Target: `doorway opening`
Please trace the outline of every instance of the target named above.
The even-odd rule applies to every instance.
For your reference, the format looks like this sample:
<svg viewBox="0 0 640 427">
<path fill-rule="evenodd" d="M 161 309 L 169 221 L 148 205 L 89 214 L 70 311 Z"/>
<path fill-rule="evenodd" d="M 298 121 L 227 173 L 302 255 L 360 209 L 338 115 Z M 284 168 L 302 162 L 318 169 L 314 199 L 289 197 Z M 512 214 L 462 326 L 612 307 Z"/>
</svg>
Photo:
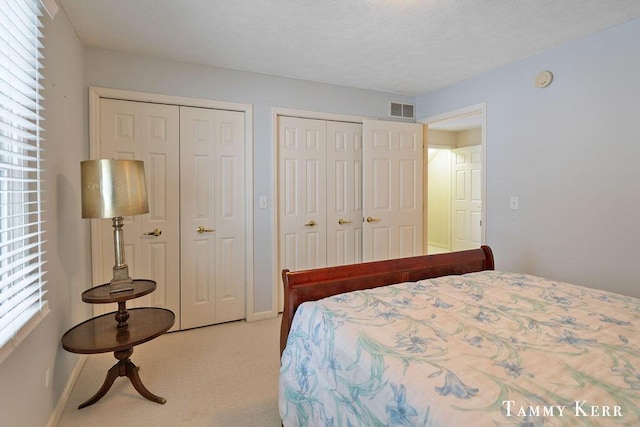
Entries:
<svg viewBox="0 0 640 427">
<path fill-rule="evenodd" d="M 424 119 L 422 123 L 426 124 L 425 179 L 424 239 L 426 252 L 431 254 L 477 248 L 486 242 L 486 179 L 486 134 L 485 105 L 481 104 Z"/>
</svg>

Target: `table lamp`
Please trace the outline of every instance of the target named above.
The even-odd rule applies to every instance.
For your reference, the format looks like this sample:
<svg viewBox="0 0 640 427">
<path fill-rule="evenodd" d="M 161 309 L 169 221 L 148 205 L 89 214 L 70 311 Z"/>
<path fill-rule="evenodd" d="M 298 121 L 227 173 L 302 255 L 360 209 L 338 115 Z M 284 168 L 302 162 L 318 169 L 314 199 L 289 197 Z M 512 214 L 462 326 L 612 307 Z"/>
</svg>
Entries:
<svg viewBox="0 0 640 427">
<path fill-rule="evenodd" d="M 125 217 L 149 213 L 144 170 L 144 162 L 135 160 L 109 159 L 81 161 L 81 178 L 82 218 L 112 218 L 114 233 L 115 264 L 113 268 L 113 277 L 110 283 L 110 293 L 133 290 L 133 282 L 125 262 L 123 228 Z"/>
</svg>

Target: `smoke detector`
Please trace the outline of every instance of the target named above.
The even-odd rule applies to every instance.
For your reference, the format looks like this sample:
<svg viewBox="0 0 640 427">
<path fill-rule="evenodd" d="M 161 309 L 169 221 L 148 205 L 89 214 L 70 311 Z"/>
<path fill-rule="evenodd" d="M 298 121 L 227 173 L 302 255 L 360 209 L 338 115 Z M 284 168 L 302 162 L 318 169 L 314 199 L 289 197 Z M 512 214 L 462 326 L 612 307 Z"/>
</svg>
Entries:
<svg viewBox="0 0 640 427">
<path fill-rule="evenodd" d="M 538 88 L 545 88 L 549 86 L 552 82 L 553 80 L 553 74 L 549 71 L 542 71 L 537 75 L 535 79 L 535 83 Z"/>
</svg>

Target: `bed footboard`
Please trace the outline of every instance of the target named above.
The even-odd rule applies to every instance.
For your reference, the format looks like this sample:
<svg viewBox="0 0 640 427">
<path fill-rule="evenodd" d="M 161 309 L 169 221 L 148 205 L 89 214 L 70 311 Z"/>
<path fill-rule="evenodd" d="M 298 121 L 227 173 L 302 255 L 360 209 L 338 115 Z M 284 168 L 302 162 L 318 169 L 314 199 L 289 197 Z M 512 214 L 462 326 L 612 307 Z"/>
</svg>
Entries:
<svg viewBox="0 0 640 427">
<path fill-rule="evenodd" d="M 367 289 L 399 283 L 426 279 L 450 275 L 456 275 L 494 269 L 493 253 L 488 245 L 477 249 L 433 255 L 427 255 L 348 265 L 297 271 L 283 270 L 282 275 L 284 287 L 284 308 L 281 326 L 280 343 L 280 351 L 283 352 L 295 312 L 301 303 L 311 301 L 346 292 Z"/>
</svg>

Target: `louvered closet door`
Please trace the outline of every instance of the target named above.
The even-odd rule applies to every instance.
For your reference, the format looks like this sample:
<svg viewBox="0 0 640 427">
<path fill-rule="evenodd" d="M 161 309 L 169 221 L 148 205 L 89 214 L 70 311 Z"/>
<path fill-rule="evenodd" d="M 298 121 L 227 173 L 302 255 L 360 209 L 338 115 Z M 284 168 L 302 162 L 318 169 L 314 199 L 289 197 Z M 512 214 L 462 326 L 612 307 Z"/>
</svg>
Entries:
<svg viewBox="0 0 640 427">
<path fill-rule="evenodd" d="M 279 245 L 279 269 L 299 270 L 327 266 L 326 234 L 327 230 L 326 207 L 326 121 L 285 117 L 279 117 L 278 135 L 278 189 L 279 207 L 278 211 Z"/>
<path fill-rule="evenodd" d="M 182 211 L 181 216 L 182 246 L 181 250 L 182 324 L 183 329 L 240 319 L 245 317 L 245 248 L 244 244 L 245 226 L 245 210 L 244 113 L 186 107 L 180 107 L 180 149 Z"/>
<path fill-rule="evenodd" d="M 152 294 L 126 302 L 128 307 L 151 306 L 164 307 L 173 311 L 179 320 L 180 304 L 179 249 L 180 245 L 179 226 L 179 166 L 177 160 L 179 153 L 179 111 L 177 106 L 107 99 L 102 98 L 100 102 L 99 131 L 100 143 L 100 158 L 134 159 L 144 161 L 150 213 L 126 218 L 124 227 L 125 257 L 131 277 L 150 279 L 157 281 L 157 289 Z M 108 282 L 112 276 L 112 268 L 115 263 L 112 220 L 100 219 L 100 228 L 102 247 L 94 248 L 93 259 L 95 285 Z M 116 310 L 116 305 L 95 305 L 98 311 L 106 312 Z M 155 229 L 161 230 L 160 236 L 144 235 Z M 179 321 L 175 322 L 174 329 L 179 329 Z"/>
<path fill-rule="evenodd" d="M 327 126 L 327 201 L 326 205 L 327 217 L 327 266 L 341 265 L 362 262 L 362 125 L 356 123 L 336 122 L 328 121 Z"/>
</svg>

